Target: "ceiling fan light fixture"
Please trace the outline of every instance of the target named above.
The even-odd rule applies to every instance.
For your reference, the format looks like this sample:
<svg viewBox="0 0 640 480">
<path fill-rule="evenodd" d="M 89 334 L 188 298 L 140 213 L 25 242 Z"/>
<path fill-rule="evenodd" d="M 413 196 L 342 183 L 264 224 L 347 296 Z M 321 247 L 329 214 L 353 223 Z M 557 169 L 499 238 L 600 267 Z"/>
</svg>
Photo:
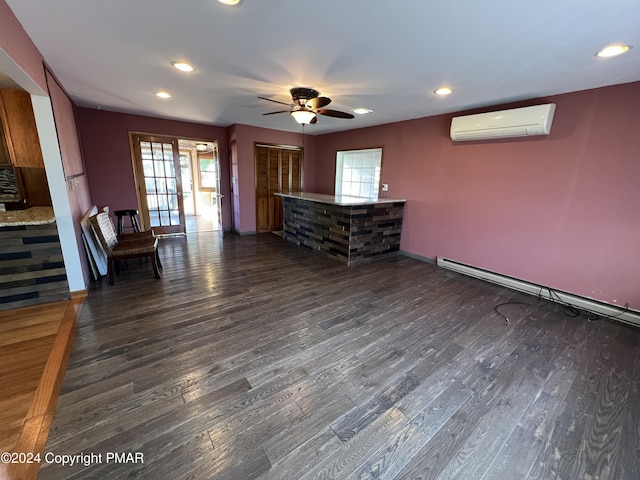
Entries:
<svg viewBox="0 0 640 480">
<path fill-rule="evenodd" d="M 201 151 L 205 151 L 208 149 L 208 145 L 205 143 L 197 143 L 195 144 L 196 150 Z"/>
<path fill-rule="evenodd" d="M 605 47 L 596 53 L 596 57 L 611 57 L 623 54 L 630 50 L 633 46 L 621 44 L 613 44 Z"/>
<path fill-rule="evenodd" d="M 189 72 L 193 72 L 197 69 L 191 65 L 189 63 L 177 61 L 173 61 L 172 63 L 171 61 L 171 65 L 178 70 L 189 73 Z"/>
<path fill-rule="evenodd" d="M 316 113 L 312 111 L 308 110 L 295 110 L 290 112 L 291 116 L 295 119 L 297 123 L 302 124 L 308 124 L 316 117 Z"/>
</svg>

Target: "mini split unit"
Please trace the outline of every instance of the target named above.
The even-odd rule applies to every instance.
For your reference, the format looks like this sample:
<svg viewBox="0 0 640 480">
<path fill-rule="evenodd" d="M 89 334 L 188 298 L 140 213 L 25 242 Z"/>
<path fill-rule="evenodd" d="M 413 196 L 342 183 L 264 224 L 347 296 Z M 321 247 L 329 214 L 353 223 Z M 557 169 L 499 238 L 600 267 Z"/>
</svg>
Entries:
<svg viewBox="0 0 640 480">
<path fill-rule="evenodd" d="M 454 117 L 451 123 L 450 135 L 453 141 L 464 141 L 520 137 L 540 135 L 549 135 L 554 117 L 556 105 L 551 103 L 542 105 L 511 109 L 501 111 Z"/>
</svg>

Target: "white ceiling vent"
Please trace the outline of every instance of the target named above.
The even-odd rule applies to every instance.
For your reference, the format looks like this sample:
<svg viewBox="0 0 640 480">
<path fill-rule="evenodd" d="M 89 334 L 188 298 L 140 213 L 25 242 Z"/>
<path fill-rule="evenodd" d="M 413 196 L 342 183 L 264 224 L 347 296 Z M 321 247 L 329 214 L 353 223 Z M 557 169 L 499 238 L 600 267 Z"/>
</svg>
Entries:
<svg viewBox="0 0 640 480">
<path fill-rule="evenodd" d="M 463 141 L 543 135 L 549 135 L 554 117 L 556 105 L 551 103 L 542 105 L 511 109 L 501 111 L 454 117 L 451 124 L 450 134 L 453 141 Z"/>
</svg>

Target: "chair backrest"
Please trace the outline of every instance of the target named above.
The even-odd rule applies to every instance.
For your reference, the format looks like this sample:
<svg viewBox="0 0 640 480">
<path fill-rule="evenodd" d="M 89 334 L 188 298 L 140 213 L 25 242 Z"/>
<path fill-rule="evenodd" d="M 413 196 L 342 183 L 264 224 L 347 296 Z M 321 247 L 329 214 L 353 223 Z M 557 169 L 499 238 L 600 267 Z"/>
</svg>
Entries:
<svg viewBox="0 0 640 480">
<path fill-rule="evenodd" d="M 112 222 L 107 212 L 101 212 L 89 218 L 89 220 L 100 242 L 108 253 L 118 244 L 118 241 L 116 232 Z"/>
</svg>

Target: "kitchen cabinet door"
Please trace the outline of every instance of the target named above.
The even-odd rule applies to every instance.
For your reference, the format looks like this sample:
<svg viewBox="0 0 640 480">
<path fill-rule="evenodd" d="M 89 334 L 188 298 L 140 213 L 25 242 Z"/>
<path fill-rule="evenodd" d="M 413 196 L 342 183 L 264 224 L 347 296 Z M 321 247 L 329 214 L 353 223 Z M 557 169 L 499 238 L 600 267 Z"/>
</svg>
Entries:
<svg viewBox="0 0 640 480">
<path fill-rule="evenodd" d="M 17 167 L 33 167 L 44 168 L 44 163 L 38 135 L 30 96 L 27 92 L 15 90 L 1 89 L 0 94 L 0 112 L 8 149 L 13 165 Z"/>
<path fill-rule="evenodd" d="M 12 166 L 11 157 L 10 157 L 5 136 L 4 131 L 0 123 L 0 166 Z"/>
<path fill-rule="evenodd" d="M 38 206 L 51 206 L 52 203 L 48 186 L 45 169 L 43 168 L 27 168 L 24 167 L 15 169 L 19 171 L 23 187 L 24 194 L 23 197 L 26 203 L 29 207 Z"/>
</svg>

